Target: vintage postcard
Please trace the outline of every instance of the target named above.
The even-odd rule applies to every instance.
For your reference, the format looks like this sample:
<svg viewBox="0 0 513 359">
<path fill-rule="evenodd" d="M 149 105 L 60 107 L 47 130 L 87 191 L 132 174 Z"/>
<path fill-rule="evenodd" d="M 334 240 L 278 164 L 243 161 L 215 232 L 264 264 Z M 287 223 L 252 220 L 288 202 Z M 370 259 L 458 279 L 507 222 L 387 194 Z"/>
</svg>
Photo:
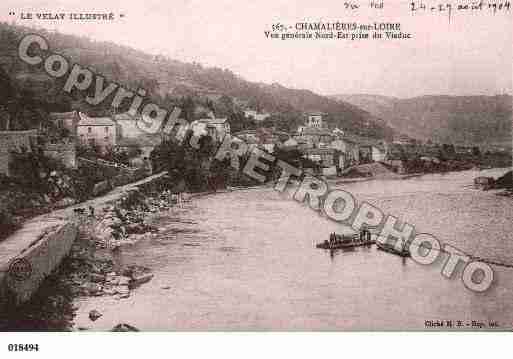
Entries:
<svg viewBox="0 0 513 359">
<path fill-rule="evenodd" d="M 81 1 L 1 0 L 0 19 L 0 331 L 152 332 L 189 331 L 458 331 L 509 331 L 513 330 L 512 1 L 492 0 L 381 0 L 258 1 L 214 0 Z M 9 343 L 8 352 L 40 351 L 38 343 Z"/>
</svg>

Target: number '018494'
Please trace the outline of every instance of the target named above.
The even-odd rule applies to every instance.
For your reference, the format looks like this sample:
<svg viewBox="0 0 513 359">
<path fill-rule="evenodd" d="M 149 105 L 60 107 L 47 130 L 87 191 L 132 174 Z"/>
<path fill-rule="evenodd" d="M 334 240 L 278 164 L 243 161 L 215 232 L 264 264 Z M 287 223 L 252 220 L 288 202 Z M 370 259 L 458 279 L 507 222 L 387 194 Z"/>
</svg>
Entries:
<svg viewBox="0 0 513 359">
<path fill-rule="evenodd" d="M 39 350 L 39 345 L 37 344 L 8 344 L 8 351 L 11 352 L 38 352 Z"/>
</svg>

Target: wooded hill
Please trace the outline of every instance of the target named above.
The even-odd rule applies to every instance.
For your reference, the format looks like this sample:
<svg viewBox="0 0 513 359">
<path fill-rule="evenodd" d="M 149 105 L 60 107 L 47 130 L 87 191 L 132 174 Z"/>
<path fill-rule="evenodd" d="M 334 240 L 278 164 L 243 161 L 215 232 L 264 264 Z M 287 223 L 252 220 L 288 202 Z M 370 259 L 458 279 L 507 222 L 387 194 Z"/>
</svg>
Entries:
<svg viewBox="0 0 513 359">
<path fill-rule="evenodd" d="M 31 67 L 16 59 L 16 48 L 19 40 L 24 34 L 36 32 L 47 39 L 53 51 L 65 55 L 68 59 L 105 76 L 107 81 L 115 81 L 133 90 L 144 87 L 153 101 L 165 107 L 181 106 L 190 121 L 195 116 L 205 115 L 197 108 L 205 110 L 214 109 L 217 116 L 229 116 L 231 122 L 241 120 L 241 110 L 248 108 L 274 113 L 271 123 L 285 130 L 295 130 L 304 120 L 303 113 L 310 111 L 325 111 L 328 125 L 331 129 L 337 127 L 359 135 L 377 138 L 391 138 L 393 131 L 385 122 L 354 105 L 306 90 L 291 89 L 277 84 L 265 84 L 248 81 L 227 69 L 205 67 L 197 63 L 187 63 L 160 56 L 151 55 L 135 49 L 110 42 L 99 42 L 91 39 L 49 31 L 0 23 L 0 52 L 4 70 L 17 92 L 17 96 L 31 96 L 43 105 L 46 111 L 78 109 L 94 114 L 108 111 L 110 103 L 107 99 L 103 108 L 91 108 L 81 100 L 80 96 L 69 96 L 61 91 L 63 79 L 56 80 L 47 75 L 41 67 Z M 0 99 L 5 104 L 6 98 Z"/>
<path fill-rule="evenodd" d="M 490 144 L 510 147 L 512 143 L 512 112 L 513 98 L 509 95 L 485 96 L 425 96 L 403 99 L 391 97 L 372 95 L 338 95 L 333 98 L 351 103 L 385 120 L 387 124 L 411 137 L 423 140 L 430 139 L 440 143 L 475 144 Z"/>
</svg>

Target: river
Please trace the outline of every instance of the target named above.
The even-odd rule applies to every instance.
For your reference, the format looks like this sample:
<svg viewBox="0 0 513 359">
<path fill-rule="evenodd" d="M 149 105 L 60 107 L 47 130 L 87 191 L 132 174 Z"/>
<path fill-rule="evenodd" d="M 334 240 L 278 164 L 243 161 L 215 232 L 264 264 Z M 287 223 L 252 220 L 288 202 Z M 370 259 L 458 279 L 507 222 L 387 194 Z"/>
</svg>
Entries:
<svg viewBox="0 0 513 359">
<path fill-rule="evenodd" d="M 120 259 L 125 264 L 138 264 L 150 267 L 155 275 L 152 281 L 136 289 L 128 299 L 117 300 L 112 297 L 95 297 L 77 300 L 78 308 L 74 326 L 106 331 L 119 323 L 128 323 L 142 330 L 427 330 L 426 321 L 453 321 L 454 329 L 473 330 L 472 321 L 484 323 L 488 327 L 490 322 L 496 322 L 501 330 L 513 328 L 513 269 L 494 266 L 495 279 L 491 288 L 483 293 L 472 292 L 463 285 L 460 273 L 450 280 L 441 276 L 441 263 L 424 266 L 391 254 L 379 251 L 374 247 L 331 253 L 315 248 L 315 244 L 327 238 L 330 232 L 344 232 L 345 228 L 271 188 L 257 188 L 195 198 L 182 209 L 176 208 L 164 213 L 157 221 L 161 229 L 159 236 L 123 248 Z M 358 201 L 364 200 L 414 225 L 417 231 L 431 233 L 439 239 L 469 253 L 501 262 L 513 263 L 513 200 L 509 197 L 498 196 L 495 191 L 482 191 L 471 188 L 475 176 L 499 176 L 507 171 L 495 169 L 426 175 L 402 180 L 373 180 L 339 185 L 354 195 Z M 93 308 L 98 310 L 104 315 L 94 323 L 89 320 L 88 314 Z M 462 327 L 455 327 L 460 320 Z"/>
</svg>

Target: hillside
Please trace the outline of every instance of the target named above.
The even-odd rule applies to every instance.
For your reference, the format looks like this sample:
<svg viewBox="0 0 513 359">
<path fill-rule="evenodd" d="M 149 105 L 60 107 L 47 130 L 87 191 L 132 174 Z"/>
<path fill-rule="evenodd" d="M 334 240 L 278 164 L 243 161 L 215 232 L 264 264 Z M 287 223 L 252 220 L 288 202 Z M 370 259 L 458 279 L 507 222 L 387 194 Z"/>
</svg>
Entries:
<svg viewBox="0 0 513 359">
<path fill-rule="evenodd" d="M 337 127 L 360 135 L 378 138 L 391 138 L 393 131 L 386 123 L 356 106 L 305 90 L 290 89 L 278 84 L 263 84 L 248 81 L 226 69 L 204 67 L 197 63 L 186 63 L 170 59 L 164 56 L 155 56 L 127 47 L 108 42 L 99 42 L 86 38 L 38 29 L 36 32 L 45 37 L 54 51 L 65 55 L 72 61 L 88 67 L 102 74 L 109 81 L 116 81 L 134 90 L 141 87 L 147 90 L 153 101 L 167 107 L 175 105 L 183 107 L 185 99 L 196 106 L 207 108 L 222 101 L 221 106 L 225 111 L 221 115 L 240 113 L 246 107 L 274 113 L 278 121 L 283 121 L 292 130 L 303 122 L 302 113 L 309 111 L 321 111 L 326 113 L 328 126 L 332 128 Z M 59 91 L 62 85 L 45 75 L 41 69 L 34 69 L 18 61 L 4 70 L 9 74 L 14 85 L 21 89 L 30 89 L 38 100 L 46 103 L 47 107 L 68 109 L 72 108 L 95 113 L 108 110 L 108 108 L 89 108 L 80 98 L 68 96 Z M 0 43 L 1 55 L 5 57 L 15 57 L 17 43 L 22 35 L 34 31 L 34 29 L 0 23 Z M 231 98 L 228 102 L 226 96 Z"/>
<path fill-rule="evenodd" d="M 336 99 L 351 103 L 384 120 L 387 124 L 411 137 L 423 140 L 431 139 L 440 142 L 467 144 L 490 144 L 511 146 L 512 112 L 512 97 L 508 95 L 488 96 L 425 96 L 406 99 L 372 95 L 336 95 Z"/>
</svg>

